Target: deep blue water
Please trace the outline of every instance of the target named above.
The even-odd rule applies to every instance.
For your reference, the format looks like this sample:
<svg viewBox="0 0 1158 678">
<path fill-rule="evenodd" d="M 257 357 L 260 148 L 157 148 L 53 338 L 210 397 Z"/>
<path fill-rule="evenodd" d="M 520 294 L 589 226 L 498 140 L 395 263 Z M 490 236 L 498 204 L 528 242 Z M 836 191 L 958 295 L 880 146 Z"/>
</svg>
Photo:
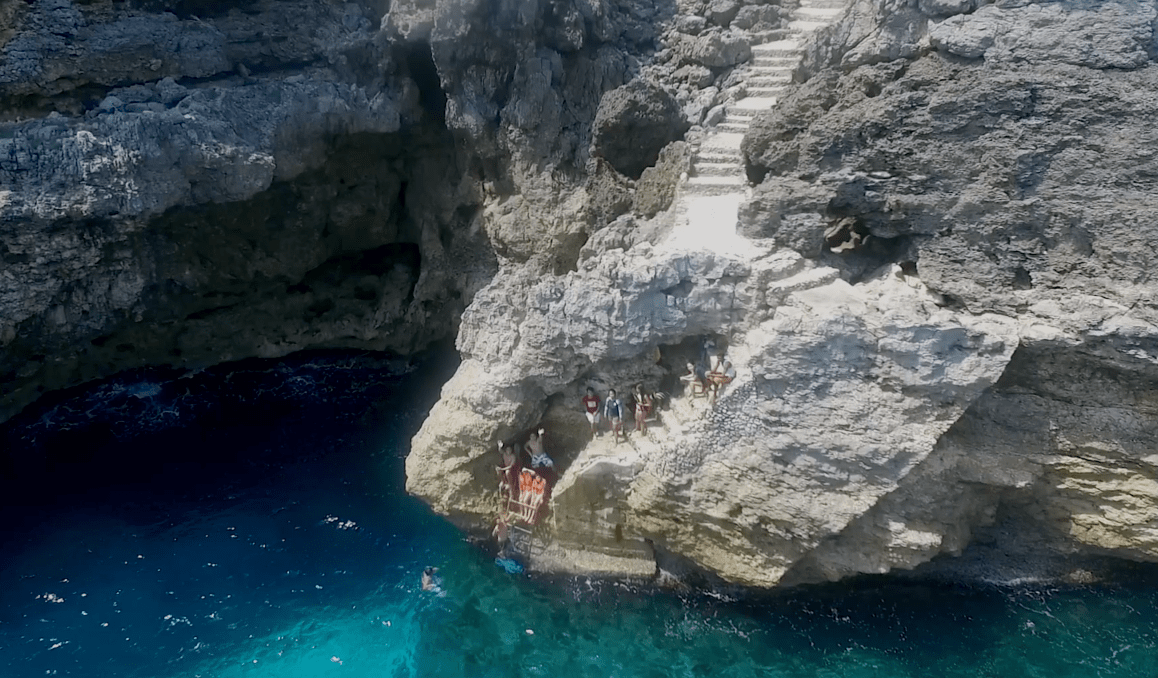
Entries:
<svg viewBox="0 0 1158 678">
<path fill-rule="evenodd" d="M 811 677 L 1158 676 L 1158 590 L 1151 568 L 1138 568 L 1134 581 L 1094 587 L 974 587 L 884 577 L 747 598 L 663 590 L 582 579 L 543 579 L 507 574 L 485 553 L 403 491 L 403 460 L 409 440 L 453 365 L 435 358 L 416 366 L 371 356 L 319 354 L 272 362 L 249 361 L 190 375 L 146 370 L 52 397 L 0 430 L 6 455 L 0 484 L 7 528 L 0 537 L 0 676 L 127 676 L 574 677 L 807 676 Z M 441 567 L 442 593 L 420 592 L 419 572 L 427 564 Z"/>
</svg>

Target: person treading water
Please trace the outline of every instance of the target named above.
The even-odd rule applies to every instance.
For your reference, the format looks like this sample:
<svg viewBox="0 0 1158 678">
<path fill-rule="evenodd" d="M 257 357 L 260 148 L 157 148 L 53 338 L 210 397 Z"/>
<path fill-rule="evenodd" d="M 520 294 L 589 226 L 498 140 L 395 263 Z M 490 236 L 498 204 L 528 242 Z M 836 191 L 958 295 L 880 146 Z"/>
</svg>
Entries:
<svg viewBox="0 0 1158 678">
<path fill-rule="evenodd" d="M 438 570 L 438 568 L 428 566 L 423 570 L 421 578 L 422 591 L 438 591 L 441 578 L 436 577 Z"/>
</svg>

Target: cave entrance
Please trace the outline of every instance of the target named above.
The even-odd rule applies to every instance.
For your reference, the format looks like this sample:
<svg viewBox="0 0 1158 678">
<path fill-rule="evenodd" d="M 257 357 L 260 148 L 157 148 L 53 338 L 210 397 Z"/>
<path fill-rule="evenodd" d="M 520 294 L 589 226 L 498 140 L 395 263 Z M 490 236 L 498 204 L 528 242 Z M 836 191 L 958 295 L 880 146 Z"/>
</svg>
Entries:
<svg viewBox="0 0 1158 678">
<path fill-rule="evenodd" d="M 419 89 L 420 101 L 424 112 L 440 125 L 445 125 L 445 113 L 447 97 L 442 87 L 440 77 L 433 59 L 430 43 L 424 41 L 402 45 L 395 48 L 397 61 L 405 66 L 406 72 Z"/>
</svg>

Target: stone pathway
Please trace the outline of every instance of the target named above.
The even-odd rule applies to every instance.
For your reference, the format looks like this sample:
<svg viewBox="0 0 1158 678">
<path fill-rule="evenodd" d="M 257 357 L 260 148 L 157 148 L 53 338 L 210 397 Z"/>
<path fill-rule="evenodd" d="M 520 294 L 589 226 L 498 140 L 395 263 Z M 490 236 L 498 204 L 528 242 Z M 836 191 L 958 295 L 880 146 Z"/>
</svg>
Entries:
<svg viewBox="0 0 1158 678">
<path fill-rule="evenodd" d="M 781 31 L 783 39 L 752 46 L 752 60 L 747 64 L 746 96 L 727 106 L 724 120 L 707 130 L 694 154 L 691 173 L 680 188 L 676 214 L 676 224 L 667 242 L 668 246 L 738 254 L 751 249 L 751 243 L 735 232 L 738 207 L 748 197 L 749 187 L 740 148 L 743 137 L 757 113 L 775 106 L 792 80 L 792 74 L 801 62 L 805 40 L 812 32 L 832 22 L 844 13 L 848 0 L 801 0 L 801 5 L 791 13 L 787 29 Z"/>
</svg>

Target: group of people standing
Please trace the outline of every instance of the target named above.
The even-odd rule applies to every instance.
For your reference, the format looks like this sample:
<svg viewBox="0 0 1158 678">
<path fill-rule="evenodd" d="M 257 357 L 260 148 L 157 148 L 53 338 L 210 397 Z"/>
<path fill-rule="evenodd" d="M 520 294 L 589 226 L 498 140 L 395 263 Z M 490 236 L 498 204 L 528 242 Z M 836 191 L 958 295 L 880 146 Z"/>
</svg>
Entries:
<svg viewBox="0 0 1158 678">
<path fill-rule="evenodd" d="M 593 388 L 588 387 L 581 400 L 585 415 L 590 425 L 592 436 L 602 435 L 603 429 L 601 425 L 603 421 L 616 438 L 627 436 L 623 428 L 623 422 L 629 409 L 614 389 L 609 389 L 606 398 L 601 400 Z M 632 389 L 630 410 L 635 421 L 635 430 L 643 435 L 647 435 L 647 422 L 654 410 L 657 397 L 645 389 L 641 383 L 637 383 Z"/>
</svg>

